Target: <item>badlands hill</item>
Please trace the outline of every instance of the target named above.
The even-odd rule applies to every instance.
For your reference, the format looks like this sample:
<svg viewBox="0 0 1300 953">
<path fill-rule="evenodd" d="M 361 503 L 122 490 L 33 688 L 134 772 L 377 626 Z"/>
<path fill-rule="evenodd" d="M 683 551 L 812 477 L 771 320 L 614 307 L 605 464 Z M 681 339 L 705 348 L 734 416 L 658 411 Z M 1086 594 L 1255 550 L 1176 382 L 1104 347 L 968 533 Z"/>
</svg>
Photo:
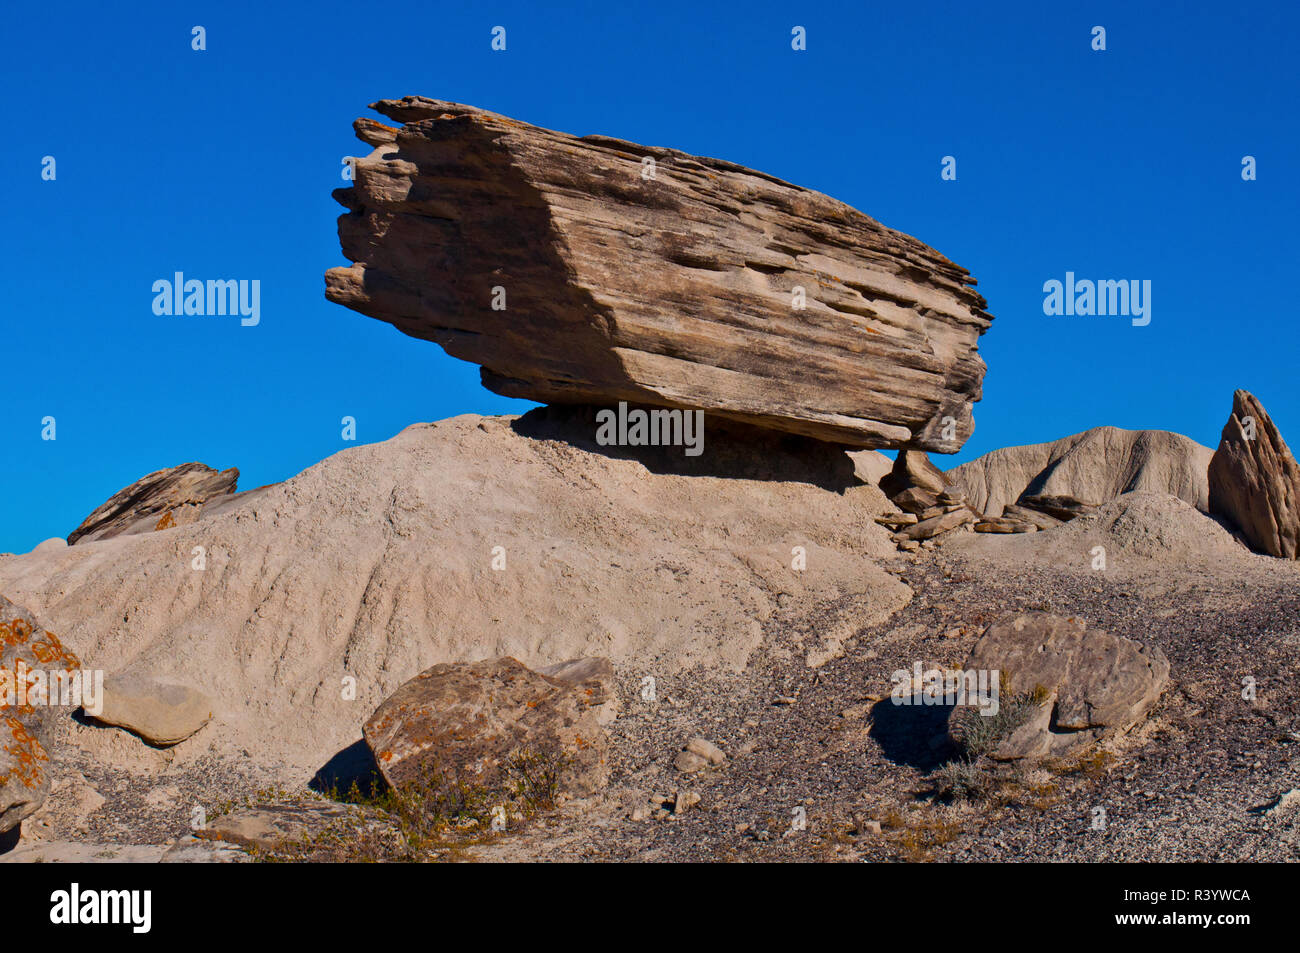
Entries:
<svg viewBox="0 0 1300 953">
<path fill-rule="evenodd" d="M 890 506 L 877 488 L 859 483 L 843 450 L 808 439 L 762 431 L 709 429 L 706 455 L 695 461 L 673 448 L 605 452 L 594 445 L 591 417 L 578 411 L 538 410 L 519 418 L 462 417 L 410 427 L 388 441 L 344 450 L 289 480 L 188 525 L 0 559 L 0 592 L 32 608 L 90 664 L 111 671 L 136 670 L 199 688 L 216 702 L 216 721 L 194 740 L 228 754 L 244 751 L 294 766 L 303 778 L 360 737 L 362 723 L 399 685 L 434 663 L 512 655 L 529 665 L 544 665 L 583 655 L 609 656 L 616 664 L 667 673 L 698 666 L 740 669 L 762 643 L 765 629 L 784 616 L 850 602 L 842 630 L 830 625 L 817 634 L 808 652 L 829 651 L 861 623 L 884 619 L 908 600 L 910 591 L 879 566 L 893 547 L 872 518 Z M 341 687 L 345 677 L 356 678 L 356 700 L 343 701 Z M 804 549 L 807 569 L 792 571 L 796 546 Z M 206 569 L 192 569 L 196 546 L 205 551 Z"/>
<path fill-rule="evenodd" d="M 1217 452 L 1172 433 L 1102 427 L 1047 444 L 1001 449 L 944 474 L 925 451 L 955 452 L 970 434 L 985 369 L 977 343 L 992 321 L 969 273 L 934 249 L 831 198 L 732 163 L 598 136 L 572 137 L 457 103 L 413 97 L 374 104 L 399 127 L 361 118 L 353 127 L 372 152 L 356 160 L 353 186 L 336 191 L 344 265 L 326 273 L 326 297 L 481 365 L 485 387 L 551 404 L 517 418 L 465 416 L 411 426 L 386 442 L 346 449 L 283 483 L 236 493 L 237 472 L 193 463 L 154 472 L 112 496 L 69 535 L 0 561 L 0 655 L 89 666 L 112 676 L 104 711 L 79 713 L 17 705 L 19 746 L 0 747 L 0 853 L 24 837 L 19 859 L 110 857 L 237 859 L 214 841 L 283 850 L 287 829 L 338 822 L 345 809 L 304 789 L 363 750 L 391 786 L 447 770 L 475 783 L 523 769 L 530 784 L 475 794 L 516 798 L 508 836 L 487 835 L 485 814 L 457 811 L 417 850 L 400 836 L 375 853 L 372 833 L 401 826 L 377 808 L 342 840 L 345 860 L 454 858 L 469 830 L 479 857 L 754 859 L 1289 859 L 1300 709 L 1290 688 L 1300 602 L 1295 585 L 1300 468 L 1257 400 L 1239 391 Z M 596 414 L 624 401 L 707 416 L 704 449 L 597 445 Z M 983 746 L 952 706 L 927 695 L 926 666 L 935 676 L 976 667 L 1028 680 Z M 582 786 L 521 805 L 519 792 L 576 762 Z M 1115 807 L 1104 836 L 1079 836 L 1097 804 Z M 196 808 L 211 813 L 200 844 L 186 842 Z"/>
<path fill-rule="evenodd" d="M 975 507 L 989 517 L 1001 516 L 1007 505 L 1041 500 L 1056 504 L 1095 506 L 1115 499 L 1124 493 L 1158 493 L 1176 496 L 1204 512 L 1208 506 L 1208 467 L 1213 451 L 1179 434 L 1155 430 L 1133 431 L 1105 426 L 1046 443 L 997 449 L 947 472 L 949 477 L 963 488 Z"/>
</svg>

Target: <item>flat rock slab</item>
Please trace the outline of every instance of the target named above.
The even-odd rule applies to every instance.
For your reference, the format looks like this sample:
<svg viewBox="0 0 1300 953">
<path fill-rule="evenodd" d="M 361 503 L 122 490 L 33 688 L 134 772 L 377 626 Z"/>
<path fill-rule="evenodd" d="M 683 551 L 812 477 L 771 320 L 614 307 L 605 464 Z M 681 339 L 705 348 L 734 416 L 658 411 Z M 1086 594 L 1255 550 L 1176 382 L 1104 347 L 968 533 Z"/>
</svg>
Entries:
<svg viewBox="0 0 1300 953">
<path fill-rule="evenodd" d="M 247 848 L 271 850 L 291 844 L 304 842 L 327 828 L 345 822 L 359 814 L 360 808 L 327 802 L 302 804 L 265 804 L 239 810 L 210 820 L 206 827 L 195 834 L 200 840 L 228 842 Z"/>
<path fill-rule="evenodd" d="M 403 685 L 378 708 L 362 731 L 384 778 L 397 789 L 412 783 L 431 783 L 435 776 L 494 793 L 510 781 L 511 760 L 525 751 L 561 764 L 560 790 L 583 796 L 602 788 L 608 779 L 607 740 L 601 721 L 613 689 L 612 682 L 599 676 L 604 667 L 570 662 L 559 668 L 582 676 L 574 682 L 533 671 L 509 656 L 472 663 L 447 663 L 434 666 Z"/>
<path fill-rule="evenodd" d="M 101 712 L 93 717 L 98 722 L 130 731 L 156 747 L 169 747 L 189 738 L 205 725 L 213 716 L 212 701 L 207 696 L 193 688 L 132 673 L 127 673 L 105 679 Z"/>
<path fill-rule="evenodd" d="M 1296 559 L 1300 551 L 1300 468 L 1277 428 L 1258 400 L 1249 392 L 1240 389 L 1234 393 L 1232 412 L 1222 432 L 1220 443 L 1210 462 L 1208 470 L 1210 511 L 1226 517 L 1239 527 L 1251 546 L 1257 550 L 1276 557 Z"/>
<path fill-rule="evenodd" d="M 1013 695 L 1042 691 L 1046 696 L 1035 717 L 1014 732 L 993 754 L 1001 760 L 1058 756 L 1091 743 L 1110 733 L 1123 733 L 1144 719 L 1169 682 L 1169 663 L 1160 649 L 1085 626 L 1082 622 L 1041 612 L 1016 612 L 993 623 L 975 645 L 963 668 L 967 671 L 996 670 L 1003 674 Z"/>
<path fill-rule="evenodd" d="M 224 845 L 202 843 L 191 836 L 171 844 L 138 845 L 132 844 L 69 842 L 64 841 L 44 842 L 28 846 L 21 845 L 8 853 L 0 854 L 0 863 L 128 864 L 133 863 L 235 863 L 248 862 L 251 858 L 244 851 Z"/>
<path fill-rule="evenodd" d="M 978 533 L 987 533 L 1004 534 L 1036 532 L 1040 527 L 1034 523 L 1024 520 L 1001 517 L 1000 518 L 984 519 L 974 524 L 974 531 Z"/>
<path fill-rule="evenodd" d="M 935 250 L 827 196 L 732 163 L 600 136 L 574 137 L 465 105 L 417 96 L 371 104 L 402 127 L 358 119 L 354 130 L 374 151 L 354 161 L 354 184 L 333 194 L 349 211 L 338 219 L 340 244 L 351 265 L 326 272 L 326 298 L 442 346 L 452 356 L 481 365 L 483 385 L 498 393 L 542 402 L 610 406 L 616 402 L 702 409 L 708 414 L 860 447 L 918 447 L 954 453 L 973 430 L 972 403 L 980 398 L 984 366 L 976 344 L 992 320 L 968 273 Z"/>
<path fill-rule="evenodd" d="M 0 596 L 0 671 L 5 684 L 0 684 L 0 833 L 8 832 L 40 808 L 50 790 L 50 748 L 56 718 L 67 710 L 50 703 L 56 700 L 52 696 L 29 698 L 25 689 L 19 694 L 20 677 L 34 688 L 33 673 L 41 673 L 41 682 L 47 684 L 50 674 L 76 671 L 81 664 L 76 656 L 66 649 L 55 635 L 44 628 L 30 612 Z M 11 691 L 12 702 L 6 701 Z"/>
</svg>

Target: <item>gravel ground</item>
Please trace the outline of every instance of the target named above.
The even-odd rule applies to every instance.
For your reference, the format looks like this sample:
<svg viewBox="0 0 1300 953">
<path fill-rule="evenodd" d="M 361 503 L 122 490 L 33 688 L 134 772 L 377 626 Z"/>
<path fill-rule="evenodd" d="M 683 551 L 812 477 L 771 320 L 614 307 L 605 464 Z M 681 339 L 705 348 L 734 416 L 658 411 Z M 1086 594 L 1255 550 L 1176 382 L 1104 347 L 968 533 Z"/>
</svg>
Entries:
<svg viewBox="0 0 1300 953">
<path fill-rule="evenodd" d="M 943 547 L 898 558 L 893 570 L 914 590 L 913 601 L 886 623 L 859 630 L 839 657 L 814 670 L 804 661 L 824 633 L 859 610 L 850 599 L 821 607 L 765 633 L 764 647 L 743 673 L 699 669 L 680 675 L 622 670 L 623 709 L 612 727 L 612 780 L 605 797 L 566 804 L 559 811 L 466 853 L 481 860 L 928 861 L 1279 861 L 1300 859 L 1300 811 L 1266 813 L 1279 796 L 1300 785 L 1300 708 L 1292 688 L 1300 674 L 1300 597 L 1294 565 L 1266 560 L 1178 569 L 1156 564 L 1125 572 L 1090 573 L 1056 567 L 1003 567 Z M 944 739 L 945 709 L 894 706 L 889 702 L 890 672 L 914 665 L 960 665 L 988 623 L 1012 609 L 1039 609 L 1080 618 L 1094 626 L 1159 646 L 1172 662 L 1172 684 L 1145 724 L 1098 756 L 1027 775 L 992 802 L 946 804 L 934 797 L 932 774 L 955 754 Z M 50 812 L 45 836 L 100 843 L 159 844 L 187 835 L 194 805 L 215 813 L 243 800 L 265 800 L 276 771 L 212 760 L 127 770 L 65 743 L 55 756 L 107 800 L 87 816 Z M 692 736 L 706 737 L 727 752 L 726 763 L 692 776 L 678 773 L 672 760 Z M 679 791 L 697 793 L 699 803 L 680 813 L 672 809 Z M 1247 676 L 1258 685 L 1255 701 L 1241 698 Z M 655 699 L 642 698 L 647 675 L 655 680 Z"/>
<path fill-rule="evenodd" d="M 900 563 L 900 574 L 916 593 L 911 604 L 887 623 L 861 631 L 842 657 L 813 671 L 797 648 L 817 629 L 818 617 L 807 618 L 801 630 L 770 633 L 767 657 L 741 675 L 701 671 L 660 683 L 657 704 L 638 700 L 639 673 L 624 673 L 629 702 L 614 728 L 616 756 L 610 803 L 571 809 L 526 837 L 528 844 L 502 845 L 488 856 L 610 860 L 1201 861 L 1279 861 L 1300 859 L 1300 812 L 1267 814 L 1266 809 L 1300 782 L 1300 708 L 1292 688 L 1300 674 L 1300 597 L 1293 565 L 1278 562 L 1119 574 L 1021 568 L 1003 572 L 939 550 Z M 889 673 L 914 663 L 959 665 L 989 621 L 1011 609 L 1039 609 L 1080 618 L 1109 631 L 1160 646 L 1172 663 L 1172 683 L 1145 725 L 1107 747 L 1107 754 L 1030 777 L 994 803 L 946 805 L 933 796 L 932 771 L 954 754 L 942 739 L 945 710 L 897 707 L 888 702 Z M 714 741 L 730 755 L 725 765 L 694 777 L 679 775 L 671 765 L 677 751 L 696 734 Z M 680 788 L 696 791 L 701 802 L 689 811 L 633 821 L 627 815 L 652 795 L 668 797 Z M 1256 680 L 1257 698 L 1244 701 L 1241 686 L 1248 676 Z"/>
</svg>

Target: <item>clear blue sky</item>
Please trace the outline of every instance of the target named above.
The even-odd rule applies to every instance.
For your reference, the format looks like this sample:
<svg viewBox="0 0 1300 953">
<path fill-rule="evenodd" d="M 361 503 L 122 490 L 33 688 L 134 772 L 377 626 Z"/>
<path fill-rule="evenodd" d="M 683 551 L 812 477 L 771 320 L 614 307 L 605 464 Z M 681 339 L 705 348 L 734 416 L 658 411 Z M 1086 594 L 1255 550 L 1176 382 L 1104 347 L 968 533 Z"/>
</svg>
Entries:
<svg viewBox="0 0 1300 953">
<path fill-rule="evenodd" d="M 824 192 L 932 245 L 973 272 L 996 320 L 980 346 L 989 366 L 975 434 L 954 463 L 1003 445 L 1045 441 L 1101 424 L 1176 430 L 1213 446 L 1237 386 L 1251 389 L 1300 445 L 1294 291 L 1298 252 L 1297 5 L 1126 2 L 978 4 L 656 3 L 199 3 L 53 3 L 10 4 L 3 32 L 6 213 L 0 235 L 6 385 L 0 407 L 0 551 L 24 551 L 48 536 L 65 535 L 109 495 L 149 471 L 191 460 L 242 470 L 242 488 L 285 479 L 341 448 L 340 417 L 355 416 L 361 442 L 381 441 L 411 423 L 467 412 L 508 413 L 528 406 L 484 391 L 476 367 L 323 299 L 323 271 L 344 261 L 335 238 L 341 159 L 360 150 L 349 125 L 373 99 L 419 94 L 469 103 L 573 134 L 599 133 L 734 160 Z M 1070 270 L 1082 277 L 1151 279 L 1154 320 L 1143 329 L 1118 318 L 1045 317 L 1042 283 Z M 261 279 L 261 325 L 242 329 L 236 319 L 154 316 L 152 282 L 180 270 L 193 277 Z M 941 156 L 957 157 L 957 182 L 940 181 Z M 1241 156 L 1257 156 L 1258 181 L 1241 181 Z M 490 51 L 490 29 L 507 27 L 507 52 Z M 808 51 L 790 50 L 792 26 L 807 27 Z M 1107 51 L 1090 49 L 1092 26 L 1107 27 Z M 206 27 L 207 51 L 191 51 L 192 26 Z M 41 441 L 41 419 L 57 418 L 57 441 Z M 56 157 L 57 180 L 41 180 L 43 156 Z"/>
</svg>

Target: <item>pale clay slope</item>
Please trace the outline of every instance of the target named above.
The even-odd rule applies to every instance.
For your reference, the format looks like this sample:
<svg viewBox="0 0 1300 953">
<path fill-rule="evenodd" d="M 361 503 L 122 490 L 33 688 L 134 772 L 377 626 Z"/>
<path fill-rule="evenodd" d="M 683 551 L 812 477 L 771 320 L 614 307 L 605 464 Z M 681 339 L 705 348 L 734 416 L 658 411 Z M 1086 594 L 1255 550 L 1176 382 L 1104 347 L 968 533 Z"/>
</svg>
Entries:
<svg viewBox="0 0 1300 953">
<path fill-rule="evenodd" d="M 944 548 L 980 560 L 991 560 L 1004 567 L 1019 565 L 1091 572 L 1097 545 L 1105 549 L 1107 572 L 1151 574 L 1167 571 L 1184 572 L 1188 569 L 1236 567 L 1242 570 L 1275 571 L 1277 560 L 1253 553 L 1222 524 L 1176 496 L 1160 493 L 1128 493 L 1100 506 L 1096 511 L 1049 530 L 1017 535 L 973 534 L 954 539 Z"/>
<path fill-rule="evenodd" d="M 1100 504 L 1132 491 L 1176 495 L 1204 512 L 1208 503 L 1208 465 L 1214 451 L 1176 433 L 1154 430 L 1133 431 L 1104 426 L 1046 443 L 998 449 L 948 471 L 948 476 L 963 487 L 970 501 L 987 516 L 1000 516 L 1005 506 L 1013 503 L 1027 490 L 1033 495 L 1069 497 L 1085 503 Z"/>
<path fill-rule="evenodd" d="M 567 443 L 521 436 L 507 419 L 466 416 L 409 427 L 389 441 L 345 450 L 240 505 L 191 525 L 0 559 L 0 591 L 33 610 L 92 666 L 114 672 L 129 668 L 193 685 L 216 700 L 216 719 L 177 750 L 197 746 L 310 771 L 359 738 L 362 722 L 403 682 L 434 663 L 509 654 L 535 666 L 586 654 L 609 655 L 621 669 L 666 675 L 697 665 L 741 668 L 782 613 L 802 615 L 847 595 L 852 597 L 852 612 L 819 631 L 829 652 L 857 627 L 878 622 L 906 603 L 911 591 L 879 567 L 894 549 L 872 517 L 890 506 L 875 487 L 855 484 L 848 458 L 829 489 L 803 482 L 652 473 L 637 460 L 611 458 Z M 797 472 L 805 456 L 765 452 L 762 467 Z M 346 674 L 357 678 L 357 700 L 342 701 L 340 687 Z M 791 549 L 807 547 L 807 571 L 791 571 Z M 728 459 L 723 435 L 711 431 L 712 460 Z M 207 548 L 206 571 L 190 568 L 195 546 Z M 495 545 L 506 550 L 506 571 L 489 568 Z"/>
</svg>

